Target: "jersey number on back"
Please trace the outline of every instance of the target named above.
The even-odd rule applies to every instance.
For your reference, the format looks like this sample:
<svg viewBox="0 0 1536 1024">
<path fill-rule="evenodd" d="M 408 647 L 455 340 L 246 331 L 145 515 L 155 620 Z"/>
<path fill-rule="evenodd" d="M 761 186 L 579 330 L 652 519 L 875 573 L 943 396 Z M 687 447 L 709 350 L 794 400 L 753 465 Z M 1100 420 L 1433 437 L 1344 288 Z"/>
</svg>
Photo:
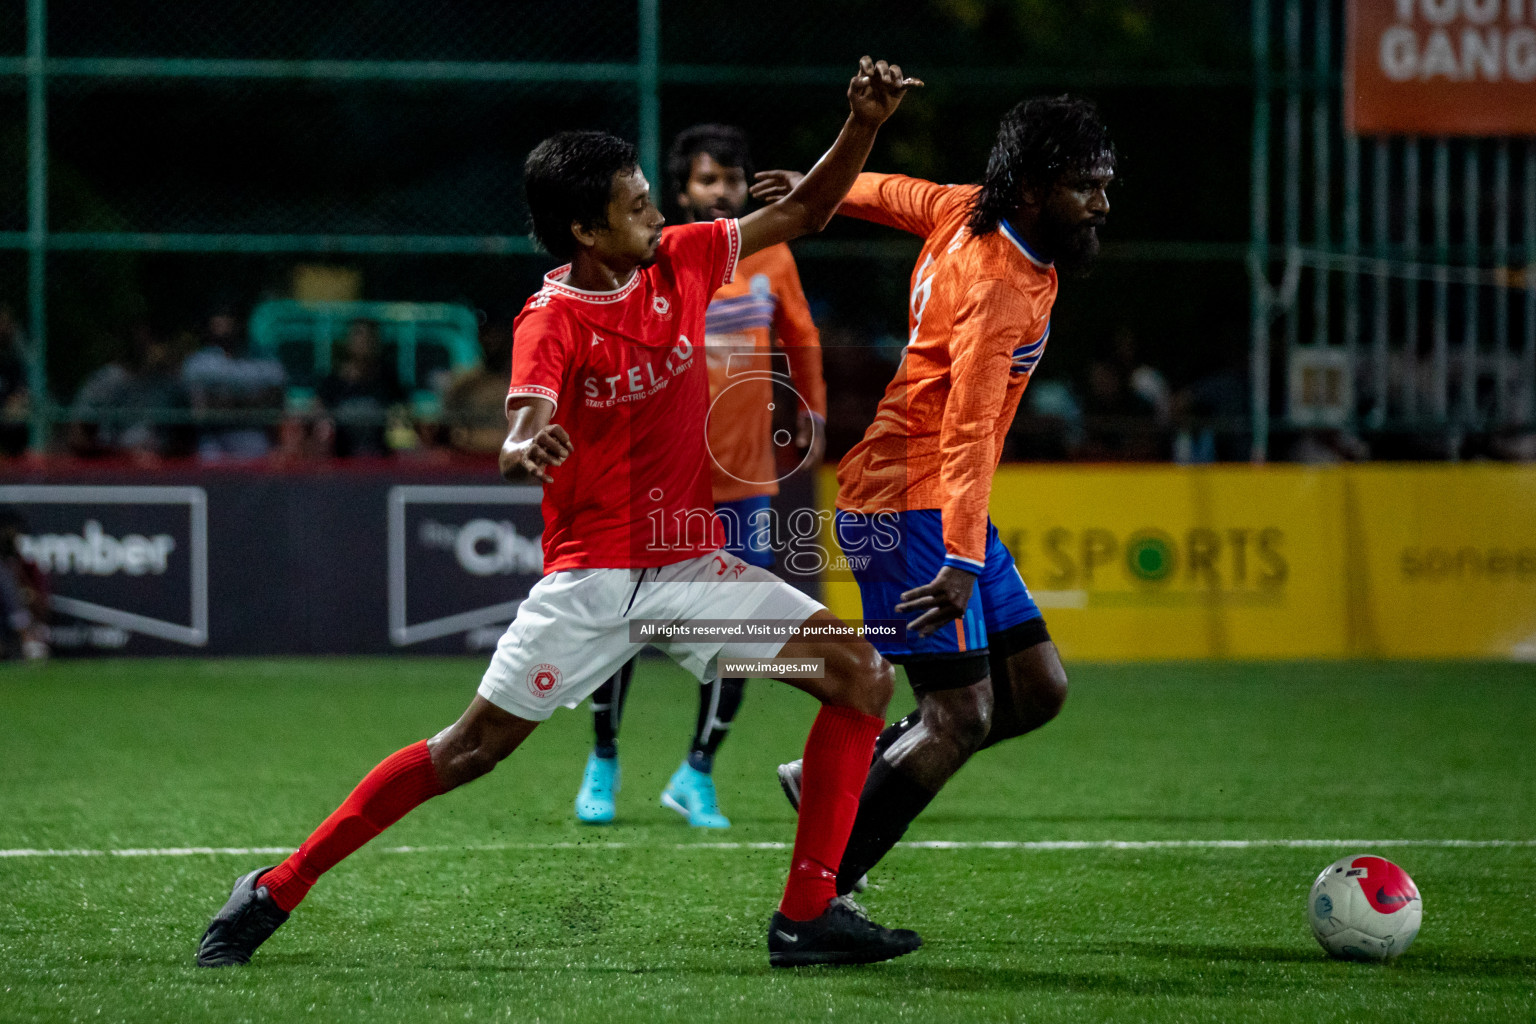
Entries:
<svg viewBox="0 0 1536 1024">
<path fill-rule="evenodd" d="M 934 262 L 933 254 L 929 254 L 920 266 L 916 277 L 917 281 L 911 293 L 910 306 L 912 317 L 912 325 L 908 344 L 915 342 L 920 329 L 924 312 L 931 296 L 935 274 L 927 273 Z"/>
</svg>

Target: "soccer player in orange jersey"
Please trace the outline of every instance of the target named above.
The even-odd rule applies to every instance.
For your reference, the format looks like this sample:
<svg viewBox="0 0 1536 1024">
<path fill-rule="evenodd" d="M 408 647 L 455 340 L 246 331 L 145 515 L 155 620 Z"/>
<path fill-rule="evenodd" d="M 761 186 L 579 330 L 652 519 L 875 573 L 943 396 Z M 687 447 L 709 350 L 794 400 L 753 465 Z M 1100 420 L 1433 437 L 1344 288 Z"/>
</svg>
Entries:
<svg viewBox="0 0 1536 1024">
<path fill-rule="evenodd" d="M 846 894 L 893 845 L 942 786 L 976 751 L 1036 729 L 1058 714 L 1066 695 L 1067 677 L 1040 613 L 987 513 L 991 484 L 1017 404 L 1046 347 L 1059 274 L 1083 273 L 1100 246 L 1097 234 L 1110 209 L 1105 190 L 1114 177 L 1115 150 L 1094 106 L 1078 98 L 1034 98 L 1013 108 L 1003 119 L 981 186 L 954 187 L 893 175 L 862 173 L 839 212 L 898 228 L 926 239 L 911 279 L 908 346 L 865 437 L 839 464 L 836 530 L 844 552 L 869 556 L 867 567 L 855 571 L 867 620 L 917 613 L 903 641 L 874 644 L 890 660 L 905 666 L 919 709 L 883 732 L 839 872 L 838 891 Z M 766 172 L 753 194 L 772 199 L 796 178 L 793 174 Z M 792 802 L 798 802 L 800 764 L 781 765 L 780 779 Z"/>
<path fill-rule="evenodd" d="M 715 511 L 726 531 L 725 550 L 753 565 L 772 568 L 770 498 L 779 492 L 778 450 L 795 444 L 797 465 L 819 466 L 824 446 L 825 391 L 818 338 L 789 246 L 780 243 L 740 259 L 735 279 L 716 291 L 707 309 L 704 346 L 710 390 L 707 436 Z M 684 130 L 675 139 L 667 161 L 672 190 L 685 224 L 741 217 L 746 210 L 752 165 L 747 137 L 738 127 L 702 123 Z M 712 678 L 700 685 L 698 713 L 690 750 L 661 793 L 662 804 L 682 815 L 694 827 L 727 828 L 731 821 L 720 811 L 712 775 L 715 754 L 731 727 L 743 697 L 744 678 Z M 632 660 L 592 695 L 594 742 L 574 805 L 578 819 L 594 825 L 614 821 L 620 780 L 617 737 L 634 667 Z M 797 403 L 795 432 L 774 429 L 774 380 L 787 382 Z"/>
</svg>

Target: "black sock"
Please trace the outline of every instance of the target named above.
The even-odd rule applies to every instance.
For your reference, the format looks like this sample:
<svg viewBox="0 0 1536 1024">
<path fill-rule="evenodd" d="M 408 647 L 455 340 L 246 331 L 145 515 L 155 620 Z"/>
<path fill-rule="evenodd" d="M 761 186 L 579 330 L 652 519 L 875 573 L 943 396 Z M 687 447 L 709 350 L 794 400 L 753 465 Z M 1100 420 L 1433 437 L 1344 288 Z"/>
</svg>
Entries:
<svg viewBox="0 0 1536 1024">
<path fill-rule="evenodd" d="M 851 892 L 855 882 L 877 864 L 904 834 L 910 824 L 936 796 L 881 757 L 872 766 L 862 793 L 856 819 L 838 872 L 837 891 L 841 896 Z"/>
<path fill-rule="evenodd" d="M 916 708 L 901 719 L 889 726 L 877 737 L 872 764 L 880 759 L 887 749 L 892 746 L 902 735 L 921 722 L 921 708 Z"/>
<path fill-rule="evenodd" d="M 715 754 L 730 729 L 742 701 L 745 678 L 728 678 L 701 685 L 699 706 L 693 743 L 688 756 L 688 764 L 696 770 L 706 774 L 711 773 Z"/>
<path fill-rule="evenodd" d="M 592 696 L 593 719 L 595 738 L 594 751 L 599 757 L 612 758 L 617 756 L 617 736 L 636 660 L 631 659 L 612 677 L 599 686 Z"/>
</svg>

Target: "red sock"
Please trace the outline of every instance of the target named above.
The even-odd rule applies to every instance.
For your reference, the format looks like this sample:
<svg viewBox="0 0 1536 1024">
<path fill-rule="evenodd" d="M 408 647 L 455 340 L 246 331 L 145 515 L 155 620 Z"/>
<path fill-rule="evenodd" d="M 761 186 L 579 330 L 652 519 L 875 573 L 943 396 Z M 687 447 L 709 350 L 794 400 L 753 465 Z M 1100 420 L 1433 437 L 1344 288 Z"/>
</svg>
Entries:
<svg viewBox="0 0 1536 1024">
<path fill-rule="evenodd" d="M 280 908 L 291 913 L 322 874 L 383 831 L 416 806 L 443 792 L 428 751 L 425 739 L 392 754 L 369 772 L 340 806 L 283 863 L 259 878 Z"/>
<path fill-rule="evenodd" d="M 882 719 L 846 708 L 823 705 L 811 729 L 804 752 L 800 808 L 791 869 L 779 910 L 792 920 L 805 921 L 820 916 L 835 896 L 837 871 L 854 822 L 872 756 L 875 741 L 885 724 Z"/>
</svg>

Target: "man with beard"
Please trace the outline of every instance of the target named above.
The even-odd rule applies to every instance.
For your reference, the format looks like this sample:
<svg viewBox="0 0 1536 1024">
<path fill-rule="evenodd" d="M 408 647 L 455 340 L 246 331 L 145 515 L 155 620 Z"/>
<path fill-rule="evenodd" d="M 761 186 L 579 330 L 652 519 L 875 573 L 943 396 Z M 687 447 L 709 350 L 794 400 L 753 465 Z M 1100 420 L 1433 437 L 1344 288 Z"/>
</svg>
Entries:
<svg viewBox="0 0 1536 1024">
<path fill-rule="evenodd" d="M 847 555 L 869 557 L 856 573 L 866 621 L 917 613 L 899 642 L 873 642 L 890 661 L 904 665 L 918 701 L 918 710 L 883 731 L 839 871 L 837 891 L 847 894 L 896 842 L 943 785 L 976 751 L 1034 730 L 1057 715 L 1066 697 L 1067 678 L 1039 611 L 987 513 L 992 480 L 1015 410 L 1046 345 L 1059 273 L 1082 274 L 1097 253 L 1116 161 L 1114 148 L 1093 104 L 1066 96 L 1023 101 L 1004 116 L 981 186 L 949 187 L 895 175 L 862 174 L 839 212 L 901 229 L 927 239 L 911 279 L 908 346 L 864 439 L 840 462 L 836 528 L 839 544 Z M 753 191 L 760 199 L 779 196 L 795 175 L 768 171 Z M 798 807 L 801 765 L 794 761 L 778 771 L 786 793 Z"/>
<path fill-rule="evenodd" d="M 757 567 L 772 569 L 770 498 L 778 492 L 777 449 L 795 443 L 799 465 L 819 466 L 824 446 L 825 389 L 818 336 L 789 246 L 781 243 L 740 259 L 735 280 L 716 290 L 706 312 L 705 348 L 710 394 L 707 435 L 714 509 L 726 531 L 726 551 Z M 667 159 L 670 181 L 683 222 L 694 223 L 744 215 L 752 168 L 747 136 L 738 127 L 700 123 L 678 134 Z M 660 802 L 683 816 L 693 827 L 727 828 L 731 822 L 719 809 L 712 773 L 715 756 L 742 702 L 745 678 L 713 678 L 701 684 L 696 725 L 688 755 L 669 780 Z M 632 660 L 592 695 L 595 740 L 574 805 L 578 820 L 595 825 L 613 821 L 620 780 L 617 737 L 634 667 Z M 774 429 L 774 383 L 784 365 L 796 402 L 795 436 Z"/>
</svg>

